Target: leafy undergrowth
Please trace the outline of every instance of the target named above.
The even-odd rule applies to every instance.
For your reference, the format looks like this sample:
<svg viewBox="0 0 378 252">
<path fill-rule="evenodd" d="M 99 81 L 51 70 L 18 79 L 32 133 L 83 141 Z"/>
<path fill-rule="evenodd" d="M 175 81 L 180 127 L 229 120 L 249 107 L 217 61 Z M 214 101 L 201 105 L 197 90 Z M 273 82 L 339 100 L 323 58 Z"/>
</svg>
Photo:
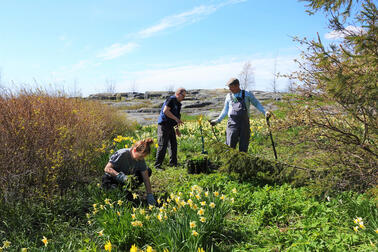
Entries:
<svg viewBox="0 0 378 252">
<path fill-rule="evenodd" d="M 154 186 L 165 187 L 164 193 L 156 195 L 159 203 L 157 207 L 146 206 L 143 193 L 130 193 L 120 188 L 112 191 L 105 191 L 95 183 L 51 204 L 39 203 L 17 205 L 7 208 L 2 204 L 0 210 L 2 216 L 7 216 L 0 226 L 0 241 L 10 242 L 9 250 L 19 251 L 27 247 L 29 251 L 50 251 L 65 250 L 96 251 L 111 247 L 113 251 L 127 251 L 133 246 L 145 251 L 203 251 L 282 251 L 310 251 L 314 250 L 333 251 L 376 251 L 378 236 L 378 218 L 377 201 L 367 194 L 345 192 L 330 198 L 320 198 L 313 196 L 308 188 L 295 188 L 286 184 L 279 186 L 257 186 L 249 182 L 242 183 L 222 173 L 191 175 L 187 174 L 185 169 L 175 169 L 171 168 L 164 171 L 157 171 L 152 179 Z M 178 180 L 163 180 L 167 173 Z M 44 236 L 47 240 L 46 247 L 43 242 Z"/>
<path fill-rule="evenodd" d="M 319 194 L 311 187 L 284 183 L 294 179 L 280 181 L 279 186 L 273 177 L 269 179 L 268 174 L 245 173 L 243 178 L 235 169 L 229 173 L 216 168 L 223 166 L 220 152 L 218 160 L 213 157 L 211 168 L 206 170 L 207 174 L 188 174 L 188 167 L 199 165 L 216 153 L 216 148 L 209 142 L 224 141 L 225 122 L 213 128 L 199 117 L 197 121 L 189 121 L 181 128 L 182 136 L 179 140 L 179 168 L 169 168 L 165 162 L 164 170 L 153 170 L 151 181 L 154 194 L 159 203 L 157 207 L 150 208 L 145 202 L 145 189 L 143 185 L 131 192 L 125 187 L 105 192 L 100 186 L 99 178 L 79 188 L 72 188 L 62 195 L 54 197 L 49 202 L 44 199 L 19 202 L 0 202 L 0 251 L 19 251 L 24 248 L 30 251 L 213 251 L 376 251 L 378 243 L 378 215 L 377 186 L 364 193 L 355 193 L 350 191 Z M 279 130 L 273 126 L 272 130 L 275 138 L 280 162 L 302 166 L 313 169 L 323 169 L 317 159 L 324 159 L 324 153 L 316 153 L 309 142 L 300 142 L 299 133 L 304 129 L 299 127 L 283 128 Z M 243 154 L 245 159 L 263 157 L 267 164 L 274 164 L 269 134 L 263 118 L 251 119 L 251 143 L 248 156 Z M 107 157 L 118 149 L 132 146 L 135 141 L 149 137 L 156 138 L 156 126 L 145 126 L 124 135 L 120 135 L 108 142 L 104 148 Z M 152 152 L 146 159 L 148 166 L 153 167 L 157 146 L 153 146 Z M 277 112 L 275 120 L 284 119 L 285 113 Z M 235 166 L 239 160 L 229 155 L 230 161 Z M 200 139 L 203 134 L 205 141 L 204 147 Z M 268 179 L 262 184 L 261 175 Z M 210 155 L 202 154 L 203 147 Z M 199 123 L 202 123 L 202 134 L 199 129 Z M 100 167 L 98 172 L 102 173 L 103 167 Z"/>
</svg>

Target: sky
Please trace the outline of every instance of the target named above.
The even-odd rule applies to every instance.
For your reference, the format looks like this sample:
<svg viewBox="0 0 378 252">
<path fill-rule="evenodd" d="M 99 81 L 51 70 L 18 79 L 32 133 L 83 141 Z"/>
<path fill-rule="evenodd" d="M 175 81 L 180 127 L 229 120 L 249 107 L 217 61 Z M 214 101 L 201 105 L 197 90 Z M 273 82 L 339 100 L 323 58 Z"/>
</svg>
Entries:
<svg viewBox="0 0 378 252">
<path fill-rule="evenodd" d="M 127 92 L 164 91 L 183 87 L 187 89 L 207 89 L 224 88 L 227 81 L 232 77 L 238 77 L 245 63 L 250 62 L 253 70 L 255 83 L 252 89 L 271 91 L 274 72 L 289 73 L 297 69 L 294 59 L 300 56 L 300 46 L 291 38 L 295 36 L 315 39 L 317 32 L 323 40 L 333 40 L 336 34 L 328 29 L 326 16 L 321 12 L 311 16 L 306 13 L 306 3 L 293 0 L 271 0 L 267 1 L 247 0 L 140 0 L 136 1 L 126 0 L 0 0 L 0 85 L 7 88 L 34 87 L 63 90 L 68 93 L 85 96 L 110 90 L 117 92 Z M 282 91 L 287 90 L 288 80 L 280 77 L 277 81 L 278 89 Z"/>
</svg>

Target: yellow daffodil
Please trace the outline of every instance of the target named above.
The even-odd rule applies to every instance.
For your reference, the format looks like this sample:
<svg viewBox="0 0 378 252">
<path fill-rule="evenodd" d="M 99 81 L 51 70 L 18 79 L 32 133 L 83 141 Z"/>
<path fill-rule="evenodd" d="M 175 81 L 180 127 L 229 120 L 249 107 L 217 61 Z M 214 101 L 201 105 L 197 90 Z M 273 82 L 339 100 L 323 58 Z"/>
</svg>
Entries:
<svg viewBox="0 0 378 252">
<path fill-rule="evenodd" d="M 225 200 L 225 196 L 222 194 L 220 198 L 221 200 Z"/>
<path fill-rule="evenodd" d="M 105 204 L 110 204 L 110 199 L 107 198 L 104 200 Z"/>
<path fill-rule="evenodd" d="M 123 201 L 122 200 L 118 200 L 117 203 L 120 207 L 123 203 Z"/>
<path fill-rule="evenodd" d="M 93 208 L 96 209 L 97 208 L 97 204 L 93 204 Z"/>
<path fill-rule="evenodd" d="M 166 220 L 168 219 L 168 218 L 166 214 L 164 216 L 165 221 Z"/>
<path fill-rule="evenodd" d="M 204 209 L 202 208 L 200 208 L 197 213 L 199 215 L 203 215 L 204 213 Z"/>
<path fill-rule="evenodd" d="M 103 231 L 105 230 L 102 230 L 98 232 L 98 234 L 100 237 L 103 236 Z"/>
<path fill-rule="evenodd" d="M 104 206 L 102 205 L 100 205 L 100 209 L 103 210 L 104 208 Z"/>
<path fill-rule="evenodd" d="M 135 221 L 131 222 L 132 226 L 137 227 L 135 226 L 142 227 L 143 225 L 143 223 L 142 222 L 137 220 L 138 221 Z"/>
<path fill-rule="evenodd" d="M 197 195 L 195 196 L 198 201 L 200 198 L 201 198 L 199 194 L 195 194 Z"/>
<path fill-rule="evenodd" d="M 11 242 L 7 240 L 5 241 L 3 241 L 3 248 L 9 248 L 11 244 Z"/>
<path fill-rule="evenodd" d="M 216 203 L 212 202 L 208 205 L 212 208 L 215 208 L 215 204 Z"/>
<path fill-rule="evenodd" d="M 176 207 L 173 207 L 172 211 L 173 210 L 175 213 L 177 211 Z"/>
<path fill-rule="evenodd" d="M 215 191 L 214 193 L 213 191 L 213 195 L 216 197 L 219 196 L 219 192 Z"/>
<path fill-rule="evenodd" d="M 157 200 L 158 205 L 159 204 L 161 204 L 161 199 L 159 197 Z"/>
<path fill-rule="evenodd" d="M 201 217 L 200 220 L 202 223 L 206 222 L 206 218 L 205 217 Z"/>
<path fill-rule="evenodd" d="M 232 193 L 235 193 L 233 194 L 237 193 L 237 189 L 235 188 L 234 188 L 232 189 Z"/>
<path fill-rule="evenodd" d="M 109 251 L 110 252 L 112 248 L 112 245 L 109 239 L 104 246 L 105 251 Z"/>
<path fill-rule="evenodd" d="M 196 222 L 195 221 L 191 221 L 190 224 L 190 228 L 195 228 L 196 226 Z"/>
<path fill-rule="evenodd" d="M 89 220 L 87 223 L 90 225 L 93 223 Z"/>
<path fill-rule="evenodd" d="M 194 236 L 198 236 L 199 235 L 198 232 L 197 233 L 194 229 L 192 232 L 193 237 Z"/>
<path fill-rule="evenodd" d="M 133 213 L 135 213 L 137 209 L 134 207 L 132 209 Z"/>
<path fill-rule="evenodd" d="M 356 224 L 357 224 L 361 222 L 362 222 L 362 218 L 358 217 L 354 220 L 355 225 Z"/>
<path fill-rule="evenodd" d="M 203 115 L 200 115 L 198 119 L 198 123 L 201 125 L 203 119 Z"/>
<path fill-rule="evenodd" d="M 359 226 L 361 229 L 365 229 L 364 223 L 361 221 L 359 224 Z"/>
<path fill-rule="evenodd" d="M 375 231 L 378 235 L 378 229 L 377 229 Z"/>
<path fill-rule="evenodd" d="M 169 199 L 168 197 L 167 202 L 170 203 L 171 201 L 170 197 Z"/>
<path fill-rule="evenodd" d="M 118 210 L 117 212 L 117 215 L 120 216 L 121 216 L 121 214 Z"/>
<path fill-rule="evenodd" d="M 208 197 L 209 193 L 207 190 L 204 194 L 207 198 Z"/>
<path fill-rule="evenodd" d="M 21 248 L 21 252 L 27 252 L 27 248 Z"/>
<path fill-rule="evenodd" d="M 147 246 L 146 252 L 153 252 L 153 250 L 151 246 Z"/>
<path fill-rule="evenodd" d="M 149 210 L 151 210 L 155 207 L 153 205 L 149 205 Z"/>
<path fill-rule="evenodd" d="M 138 249 L 136 245 L 134 243 L 130 249 L 130 252 L 138 252 Z"/>
<path fill-rule="evenodd" d="M 207 204 L 205 203 L 207 202 L 203 201 L 199 203 L 202 205 L 200 206 L 205 206 Z"/>
<path fill-rule="evenodd" d="M 160 221 L 162 221 L 162 215 L 160 213 L 158 216 L 157 214 L 157 219 Z"/>
<path fill-rule="evenodd" d="M 234 202 L 234 198 L 232 198 L 230 199 L 233 204 Z"/>
<path fill-rule="evenodd" d="M 135 219 L 136 217 L 136 215 L 135 214 L 131 214 L 132 219 Z"/>
<path fill-rule="evenodd" d="M 192 193 L 191 191 L 189 195 L 191 196 L 189 197 L 191 197 L 195 196 L 194 195 L 193 191 Z"/>
<path fill-rule="evenodd" d="M 353 228 L 355 232 L 358 232 L 358 228 L 360 227 L 356 226 Z"/>
<path fill-rule="evenodd" d="M 197 204 L 194 204 L 192 208 L 193 210 L 197 210 L 198 208 Z"/>
<path fill-rule="evenodd" d="M 145 210 L 144 209 L 140 209 L 140 211 L 139 211 L 141 215 L 144 215 L 145 214 Z"/>
<path fill-rule="evenodd" d="M 44 235 L 42 241 L 44 243 L 45 247 L 46 247 L 48 243 L 48 240 Z"/>
<path fill-rule="evenodd" d="M 198 248 L 197 252 L 204 252 L 206 251 L 202 248 Z"/>
<path fill-rule="evenodd" d="M 138 197 L 139 196 L 135 193 L 132 194 L 133 198 L 133 199 L 137 199 Z"/>
<path fill-rule="evenodd" d="M 163 252 L 168 252 L 170 251 L 166 248 L 164 248 Z"/>
</svg>

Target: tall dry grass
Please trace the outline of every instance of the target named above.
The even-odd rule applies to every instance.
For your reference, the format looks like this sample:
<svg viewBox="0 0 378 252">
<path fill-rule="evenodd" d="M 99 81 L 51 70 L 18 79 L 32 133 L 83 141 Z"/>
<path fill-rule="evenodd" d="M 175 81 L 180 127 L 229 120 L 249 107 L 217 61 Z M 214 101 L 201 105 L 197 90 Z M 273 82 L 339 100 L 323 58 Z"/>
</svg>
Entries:
<svg viewBox="0 0 378 252">
<path fill-rule="evenodd" d="M 0 95 L 0 187 L 2 196 L 6 201 L 37 196 L 47 198 L 64 193 L 64 191 L 79 184 L 93 179 L 103 172 L 102 167 L 99 167 L 99 159 L 104 153 L 109 139 L 115 135 L 128 130 L 131 126 L 126 124 L 125 120 L 114 110 L 108 106 L 96 102 L 70 98 L 60 95 L 49 95 L 42 91 L 29 91 L 23 90 L 16 93 L 4 93 Z"/>
</svg>

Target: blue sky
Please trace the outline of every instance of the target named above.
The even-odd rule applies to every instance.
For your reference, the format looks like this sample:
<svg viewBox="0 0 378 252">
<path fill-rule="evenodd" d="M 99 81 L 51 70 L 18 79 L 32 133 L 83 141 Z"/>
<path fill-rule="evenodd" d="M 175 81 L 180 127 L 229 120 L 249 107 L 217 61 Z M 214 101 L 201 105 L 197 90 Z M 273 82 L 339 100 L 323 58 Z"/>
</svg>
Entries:
<svg viewBox="0 0 378 252">
<path fill-rule="evenodd" d="M 315 38 L 317 31 L 323 40 L 330 39 L 326 18 L 322 13 L 310 16 L 305 11 L 305 3 L 293 0 L 272 0 L 268 1 L 246 0 L 210 0 L 206 1 L 192 0 L 161 1 L 81 0 L 32 0 L 0 0 L 0 61 L 1 85 L 10 88 L 14 86 L 41 86 L 46 88 L 63 89 L 68 92 L 80 91 L 83 96 L 106 91 L 110 83 L 114 83 L 116 92 L 160 90 L 182 87 L 189 89 L 200 88 L 224 88 L 228 79 L 239 74 L 245 62 L 250 61 L 254 69 L 255 83 L 253 89 L 270 91 L 275 61 L 278 73 L 287 73 L 296 69 L 293 59 L 297 58 L 300 52 L 296 43 L 292 41 L 292 36 Z M 285 90 L 288 81 L 284 79 L 278 79 L 279 89 Z"/>
</svg>

